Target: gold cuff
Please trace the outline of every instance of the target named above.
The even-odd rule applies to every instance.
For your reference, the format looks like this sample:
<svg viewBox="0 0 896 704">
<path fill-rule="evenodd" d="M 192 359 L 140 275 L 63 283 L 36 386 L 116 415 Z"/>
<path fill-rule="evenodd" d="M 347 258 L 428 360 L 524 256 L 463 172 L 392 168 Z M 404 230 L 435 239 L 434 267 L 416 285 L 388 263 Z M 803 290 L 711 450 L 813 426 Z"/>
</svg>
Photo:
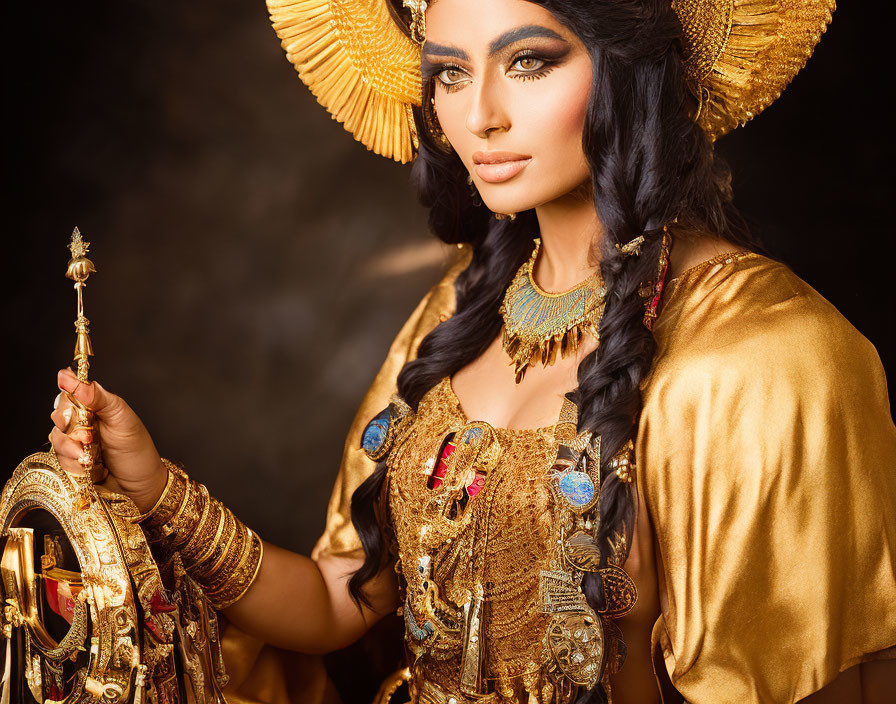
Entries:
<svg viewBox="0 0 896 704">
<path fill-rule="evenodd" d="M 169 479 L 165 490 L 153 509 L 140 517 L 141 525 L 150 543 L 178 553 L 185 569 L 202 589 L 212 606 L 219 610 L 230 606 L 242 597 L 257 577 L 263 554 L 262 540 L 240 521 L 219 501 L 210 495 L 205 486 L 188 477 L 182 469 L 167 460 L 163 460 L 169 471 Z"/>
</svg>

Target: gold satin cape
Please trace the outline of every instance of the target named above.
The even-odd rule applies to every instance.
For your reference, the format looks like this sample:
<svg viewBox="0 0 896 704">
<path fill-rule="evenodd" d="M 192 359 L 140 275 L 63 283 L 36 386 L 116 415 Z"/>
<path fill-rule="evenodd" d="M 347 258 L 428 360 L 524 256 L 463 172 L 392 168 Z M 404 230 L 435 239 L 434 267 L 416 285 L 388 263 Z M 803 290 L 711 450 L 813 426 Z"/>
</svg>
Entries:
<svg viewBox="0 0 896 704">
<path fill-rule="evenodd" d="M 757 254 L 742 253 L 711 258 L 668 283 L 655 332 L 659 346 L 651 372 L 642 385 L 644 403 L 636 446 L 638 482 L 655 532 L 662 611 L 653 628 L 652 645 L 675 687 L 690 704 L 795 702 L 828 684 L 842 671 L 896 644 L 896 431 L 890 414 L 885 375 L 876 350 L 832 305 L 785 266 Z M 329 506 L 326 528 L 311 556 L 348 555 L 361 549 L 348 512 L 351 494 L 375 467 L 360 449 L 360 434 L 370 418 L 387 405 L 403 363 L 414 356 L 419 341 L 454 309 L 453 280 L 470 260 L 466 246 L 440 282 L 425 296 L 396 338 L 349 431 Z M 228 689 L 244 692 L 234 702 L 337 702 L 317 657 L 286 654 L 269 647 L 239 648 L 253 642 L 230 627 L 224 631 L 228 658 L 245 678 Z M 290 658 L 304 668 L 305 680 L 281 685 Z M 250 664 L 258 654 L 268 674 L 259 680 Z M 254 697 L 250 679 L 277 695 Z"/>
</svg>

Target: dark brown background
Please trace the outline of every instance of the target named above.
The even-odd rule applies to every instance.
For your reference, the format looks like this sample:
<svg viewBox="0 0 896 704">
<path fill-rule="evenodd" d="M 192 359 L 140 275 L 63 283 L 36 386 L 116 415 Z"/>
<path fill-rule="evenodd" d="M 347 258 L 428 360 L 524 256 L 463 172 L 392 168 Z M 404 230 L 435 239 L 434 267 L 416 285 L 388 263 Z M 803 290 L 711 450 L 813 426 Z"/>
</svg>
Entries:
<svg viewBox="0 0 896 704">
<path fill-rule="evenodd" d="M 431 239 L 409 181 L 409 169 L 368 153 L 320 108 L 289 66 L 271 29 L 262 0 L 203 3 L 49 2 L 4 4 L 4 186 L 6 405 L 3 455 L 6 471 L 45 443 L 57 369 L 71 359 L 74 295 L 64 273 L 70 231 L 80 225 L 99 270 L 85 292 L 95 348 L 94 375 L 129 401 L 145 421 L 163 454 L 178 460 L 268 540 L 307 552 L 322 529 L 326 503 L 351 417 L 397 329 L 438 274 L 443 254 Z M 833 303 L 875 344 L 891 376 L 896 365 L 892 318 L 893 242 L 892 116 L 882 110 L 882 92 L 891 90 L 889 58 L 876 55 L 875 21 L 854 3 L 845 3 L 812 60 L 781 99 L 754 123 L 721 141 L 719 148 L 733 162 L 738 203 L 771 249 Z"/>
</svg>

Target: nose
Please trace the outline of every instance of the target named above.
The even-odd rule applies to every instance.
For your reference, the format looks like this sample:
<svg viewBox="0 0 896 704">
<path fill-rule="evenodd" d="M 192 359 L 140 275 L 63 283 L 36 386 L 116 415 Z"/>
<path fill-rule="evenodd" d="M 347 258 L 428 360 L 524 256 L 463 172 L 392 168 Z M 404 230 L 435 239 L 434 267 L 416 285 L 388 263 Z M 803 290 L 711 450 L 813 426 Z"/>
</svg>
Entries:
<svg viewBox="0 0 896 704">
<path fill-rule="evenodd" d="M 466 127 L 473 134 L 482 138 L 486 138 L 496 131 L 505 131 L 510 128 L 510 118 L 506 108 L 506 104 L 502 97 L 499 82 L 488 77 L 473 83 L 472 98 L 466 118 Z"/>
</svg>

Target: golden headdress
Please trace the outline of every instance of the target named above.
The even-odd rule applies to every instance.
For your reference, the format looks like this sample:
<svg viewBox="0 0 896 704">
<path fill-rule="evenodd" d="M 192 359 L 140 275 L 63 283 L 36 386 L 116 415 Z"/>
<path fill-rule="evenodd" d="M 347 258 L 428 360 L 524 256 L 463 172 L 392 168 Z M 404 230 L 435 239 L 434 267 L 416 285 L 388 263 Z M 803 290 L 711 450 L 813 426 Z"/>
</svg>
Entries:
<svg viewBox="0 0 896 704">
<path fill-rule="evenodd" d="M 419 145 L 411 107 L 421 105 L 420 52 L 423 16 L 427 3 L 423 0 L 403 0 L 403 6 L 410 9 L 412 21 L 406 22 L 389 0 L 266 0 L 274 27 L 289 60 L 320 103 L 368 149 L 403 163 L 413 160 Z M 683 28 L 684 63 L 690 88 L 700 103 L 697 122 L 713 140 L 748 121 L 773 102 L 807 61 L 831 19 L 836 0 L 670 0 Z"/>
</svg>

